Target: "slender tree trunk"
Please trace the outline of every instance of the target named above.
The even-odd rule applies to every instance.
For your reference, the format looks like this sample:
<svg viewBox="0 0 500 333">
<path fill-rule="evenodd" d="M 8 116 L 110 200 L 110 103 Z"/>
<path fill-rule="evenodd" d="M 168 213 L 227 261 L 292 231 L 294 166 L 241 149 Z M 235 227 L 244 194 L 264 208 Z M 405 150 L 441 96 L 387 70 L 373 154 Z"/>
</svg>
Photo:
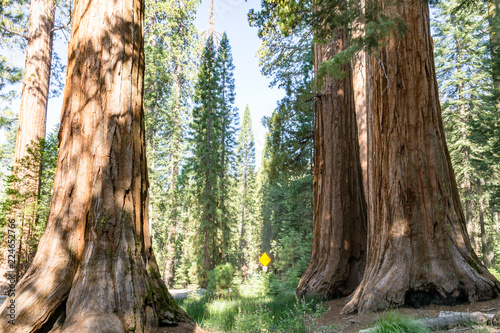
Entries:
<svg viewBox="0 0 500 333">
<path fill-rule="evenodd" d="M 241 224 L 240 243 L 240 249 L 241 253 L 240 266 L 245 267 L 247 263 L 245 256 L 245 252 L 247 248 L 247 243 L 245 237 L 246 237 L 247 203 L 247 199 L 248 165 L 248 158 L 247 147 L 245 147 L 244 168 L 244 174 L 243 199 L 242 220 Z M 246 274 L 245 277 L 246 279 Z"/>
<path fill-rule="evenodd" d="M 209 172 L 210 162 L 210 157 L 208 152 L 210 152 L 210 130 L 211 132 L 210 123 L 210 117 L 207 117 L 207 123 L 206 152 L 206 157 L 205 190 L 205 198 L 204 213 L 205 215 L 204 220 L 206 221 L 207 225 L 204 232 L 204 267 L 206 274 L 211 268 L 210 262 L 209 239 L 210 236 L 208 224 L 212 224 L 211 207 L 207 206 L 208 201 L 207 198 L 212 194 L 210 190 L 211 185 L 210 182 Z M 207 280 L 202 283 L 202 287 L 206 287 Z"/>
<path fill-rule="evenodd" d="M 464 171 L 463 180 L 461 186 L 464 192 L 465 197 L 464 204 L 465 215 L 466 225 L 471 244 L 475 251 L 479 251 L 479 244 L 476 240 L 476 234 L 477 236 L 476 228 L 473 217 L 472 207 L 471 192 L 471 181 L 470 176 L 468 171 Z M 462 140 L 467 140 L 467 132 L 465 128 L 465 122 L 467 121 L 465 113 L 465 106 L 463 103 L 460 107 L 463 124 L 462 135 Z M 463 162 L 467 168 L 470 164 L 469 151 L 465 150 Z M 459 90 L 461 90 L 461 85 L 459 85 Z"/>
<path fill-rule="evenodd" d="M 473 251 L 466 231 L 465 220 L 445 139 L 441 116 L 429 23 L 428 3 L 420 0 L 402 0 L 397 4 L 386 5 L 380 0 L 386 14 L 393 18 L 400 17 L 408 26 L 408 32 L 400 38 L 395 30 L 378 53 L 380 58 L 371 60 L 373 77 L 373 109 L 368 112 L 369 168 L 369 196 L 368 258 L 363 280 L 344 309 L 344 313 L 374 311 L 400 305 L 419 306 L 429 304 L 453 304 L 476 300 L 486 300 L 497 296 L 500 284 L 487 270 Z"/>
<path fill-rule="evenodd" d="M 222 103 L 221 136 L 221 149 L 220 190 L 219 194 L 220 206 L 222 209 L 222 213 L 217 219 L 219 224 L 218 228 L 222 233 L 218 240 L 217 255 L 218 260 L 217 264 L 222 263 L 222 257 L 227 248 L 226 245 L 227 244 L 223 230 L 223 227 L 226 222 L 226 213 L 227 213 L 225 204 L 226 186 L 225 171 L 226 165 L 225 161 L 226 157 L 226 121 L 229 121 L 225 116 L 224 111 L 225 113 L 224 106 L 226 105 L 225 96 L 225 77 L 223 74 L 222 78 L 221 87 L 223 87 L 222 96 Z"/>
<path fill-rule="evenodd" d="M 493 80 L 493 85 L 495 93 L 497 110 L 500 110 L 500 40 L 499 36 L 500 28 L 500 0 L 488 0 L 488 7 L 489 29 L 492 66 Z"/>
<path fill-rule="evenodd" d="M 487 259 L 489 259 L 488 254 L 488 249 L 489 247 L 486 240 L 486 234 L 484 216 L 484 209 L 483 200 L 481 197 L 479 200 L 479 220 L 481 236 L 481 249 L 483 262 L 486 267 L 491 267 L 492 263 Z"/>
<path fill-rule="evenodd" d="M 482 186 L 484 186 L 484 181 L 480 179 L 479 190 L 479 221 L 481 233 L 482 257 L 484 265 L 488 268 L 494 266 L 494 245 L 495 241 L 494 239 L 495 233 L 491 229 L 488 231 L 486 230 L 485 215 L 485 200 L 483 197 L 483 191 Z M 494 219 L 494 214 L 491 214 L 491 218 Z"/>
<path fill-rule="evenodd" d="M 15 326 L 8 323 L 8 306 L 14 298 L 7 300 L 0 309 L 0 332 L 39 332 L 157 332 L 158 326 L 173 325 L 190 320 L 186 313 L 176 305 L 161 279 L 151 245 L 148 222 L 148 181 L 145 146 L 143 95 L 144 54 L 143 37 L 144 3 L 139 0 L 96 1 L 88 0 L 76 0 L 75 5 L 61 121 L 61 141 L 53 194 L 47 227 L 34 260 L 23 279 L 19 282 L 15 297 L 16 311 Z"/>
<path fill-rule="evenodd" d="M 177 179 L 179 175 L 179 166 L 178 168 L 180 153 L 180 131 L 179 127 L 181 126 L 181 102 L 180 102 L 182 86 L 180 65 L 176 64 L 174 72 L 175 93 L 176 103 L 173 113 L 173 121 L 172 125 L 174 130 L 172 141 L 173 141 L 171 154 L 172 158 L 170 187 L 170 205 L 171 209 L 170 216 L 170 225 L 166 228 L 168 228 L 167 256 L 165 262 L 164 279 L 168 287 L 173 287 L 175 272 L 175 243 L 177 230 L 178 216 L 177 187 Z"/>
<path fill-rule="evenodd" d="M 351 68 L 347 67 L 348 76 L 341 80 L 326 78 L 323 89 L 315 104 L 314 179 L 313 197 L 314 201 L 313 228 L 313 243 L 310 263 L 299 283 L 297 293 L 301 295 L 309 293 L 329 298 L 350 294 L 357 286 L 361 280 L 365 263 L 366 249 L 366 204 L 363 192 L 362 175 L 359 157 L 358 139 Z M 346 47 L 347 34 L 339 29 L 336 39 L 326 45 L 314 44 L 316 76 L 321 63 Z"/>
<path fill-rule="evenodd" d="M 466 225 L 471 244 L 475 251 L 479 252 L 479 245 L 476 241 L 476 229 L 473 218 L 471 194 L 472 193 L 471 186 L 471 178 L 469 172 L 466 170 L 463 175 L 463 179 L 460 186 L 462 189 L 465 196 L 464 201 L 464 205 Z M 467 103 L 463 94 L 463 82 L 459 80 L 457 87 L 458 98 L 460 103 L 459 110 L 461 121 L 461 140 L 467 141 L 469 136 L 467 130 L 468 118 L 466 110 L 466 103 Z M 455 39 L 457 56 L 457 72 L 462 74 L 461 60 L 463 51 L 460 45 L 460 41 L 456 40 Z M 465 147 L 463 159 L 463 163 L 466 169 L 469 168 L 470 162 L 468 147 Z"/>
<path fill-rule="evenodd" d="M 23 170 L 19 162 L 25 158 L 31 158 L 28 147 L 34 148 L 45 136 L 47 104 L 49 93 L 52 53 L 52 46 L 55 4 L 53 0 L 32 0 L 30 4 L 30 17 L 22 93 L 21 98 L 21 106 L 19 114 L 19 123 L 16 140 L 14 168 L 14 175 L 21 180 L 14 186 L 26 200 L 19 205 L 15 205 L 9 214 L 9 218 L 15 220 L 21 233 L 16 232 L 15 255 L 16 266 L 14 270 L 9 266 L 8 255 L 8 243 L 5 236 L 1 249 L 0 280 L 0 291 L 3 296 L 7 289 L 9 271 L 15 271 L 16 275 L 16 280 L 23 276 L 32 259 L 31 241 L 33 237 L 33 228 L 36 221 L 36 206 L 40 188 L 40 182 L 41 164 L 36 161 L 31 161 L 35 166 L 36 170 Z"/>
</svg>

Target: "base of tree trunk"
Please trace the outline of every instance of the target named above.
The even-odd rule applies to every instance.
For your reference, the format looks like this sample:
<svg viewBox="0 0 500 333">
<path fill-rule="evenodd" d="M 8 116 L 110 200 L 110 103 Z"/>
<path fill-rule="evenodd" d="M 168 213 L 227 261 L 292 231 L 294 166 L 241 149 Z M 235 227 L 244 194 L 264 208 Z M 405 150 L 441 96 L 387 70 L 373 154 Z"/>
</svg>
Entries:
<svg viewBox="0 0 500 333">
<path fill-rule="evenodd" d="M 371 56 L 369 66 L 373 95 L 368 117 L 369 164 L 368 173 L 368 238 L 367 263 L 362 281 L 343 310 L 344 313 L 361 313 L 384 310 L 397 306 L 452 305 L 473 301 L 489 300 L 497 297 L 500 290 L 500 283 L 484 266 L 474 252 L 467 234 L 465 219 L 445 138 L 435 70 L 429 20 L 429 3 L 418 0 L 404 0 L 395 2 L 380 0 L 385 12 L 391 19 L 404 21 L 409 29 L 401 36 L 396 30 L 386 39 L 386 43 L 378 50 L 377 57 Z"/>
<path fill-rule="evenodd" d="M 347 314 L 356 312 L 361 313 L 380 311 L 388 309 L 392 307 L 406 305 L 404 306 L 420 307 L 430 305 L 447 305 L 451 306 L 466 303 L 472 301 L 483 301 L 493 299 L 498 296 L 498 287 L 490 281 L 483 284 L 472 286 L 469 288 L 460 281 L 455 287 L 452 283 L 441 283 L 438 289 L 439 282 L 426 284 L 414 289 L 407 286 L 404 288 L 401 286 L 397 287 L 389 282 L 390 285 L 375 285 L 367 283 L 359 287 L 351 297 L 351 301 L 343 308 L 342 313 Z M 384 279 L 390 280 L 392 278 L 387 275 Z"/>
<path fill-rule="evenodd" d="M 367 235 L 366 206 L 359 153 L 358 139 L 351 68 L 347 65 L 344 69 L 347 74 L 344 79 L 325 78 L 321 95 L 315 101 L 314 183 L 313 196 L 314 201 L 313 228 L 313 240 L 310 263 L 300 280 L 297 290 L 298 295 L 314 294 L 328 299 L 351 294 L 361 281 L 366 261 Z M 336 38 L 325 45 L 318 43 L 314 45 L 315 68 L 319 68 L 322 62 L 332 58 L 335 54 L 345 49 L 348 41 L 347 33 L 342 29 L 337 29 Z"/>
</svg>

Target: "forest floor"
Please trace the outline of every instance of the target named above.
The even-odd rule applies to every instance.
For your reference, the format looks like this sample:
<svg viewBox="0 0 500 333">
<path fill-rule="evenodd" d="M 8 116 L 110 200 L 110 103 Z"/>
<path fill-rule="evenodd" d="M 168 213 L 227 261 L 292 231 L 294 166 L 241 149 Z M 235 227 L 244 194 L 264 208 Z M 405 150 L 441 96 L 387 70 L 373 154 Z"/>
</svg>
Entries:
<svg viewBox="0 0 500 333">
<path fill-rule="evenodd" d="M 290 333 L 352 333 L 367 328 L 376 326 L 379 320 L 385 323 L 394 323 L 395 318 L 399 318 L 404 323 L 410 323 L 412 319 L 436 318 L 441 311 L 466 312 L 481 312 L 487 314 L 500 314 L 500 298 L 484 302 L 476 302 L 453 306 L 442 306 L 432 305 L 420 308 L 401 307 L 384 312 L 348 315 L 342 315 L 341 311 L 347 302 L 347 298 L 340 299 L 324 302 L 317 298 L 298 299 L 295 294 L 295 284 L 286 282 L 272 283 L 265 276 L 257 275 L 235 288 L 237 293 L 224 297 L 216 296 L 194 290 L 171 290 L 180 306 L 194 319 L 203 330 L 210 333 L 258 333 L 267 332 Z M 460 327 L 443 332 L 478 333 L 500 333 L 500 327 L 475 326 L 469 325 L 469 327 Z M 377 332 L 406 332 L 406 330 L 383 329 Z"/>
<path fill-rule="evenodd" d="M 188 296 L 193 294 L 202 295 L 205 290 L 206 289 L 169 289 L 170 294 L 176 299 L 178 299 L 187 298 Z"/>
<path fill-rule="evenodd" d="M 360 314 L 348 315 L 342 315 L 341 311 L 347 302 L 347 298 L 340 299 L 326 302 L 322 305 L 327 309 L 317 320 L 317 326 L 320 327 L 334 325 L 337 332 L 348 333 L 357 332 L 362 329 L 374 326 L 378 318 L 384 317 L 384 312 Z M 494 313 L 500 313 L 500 298 L 494 300 L 482 302 L 474 302 L 467 304 L 452 306 L 442 306 L 432 305 L 420 308 L 411 308 L 403 307 L 391 311 L 399 314 L 405 317 L 416 319 L 429 318 L 436 318 L 441 311 L 470 312 L 480 312 L 493 314 Z M 447 331 L 448 332 L 500 332 L 500 328 L 490 327 L 466 327 Z"/>
</svg>

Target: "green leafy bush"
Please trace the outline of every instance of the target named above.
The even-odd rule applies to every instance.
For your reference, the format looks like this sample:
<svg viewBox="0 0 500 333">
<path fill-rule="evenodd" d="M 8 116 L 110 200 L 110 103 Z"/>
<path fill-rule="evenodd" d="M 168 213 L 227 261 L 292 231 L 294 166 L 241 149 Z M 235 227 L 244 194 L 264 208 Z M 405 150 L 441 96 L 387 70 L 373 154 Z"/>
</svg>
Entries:
<svg viewBox="0 0 500 333">
<path fill-rule="evenodd" d="M 224 297 L 229 295 L 230 291 L 234 284 L 233 285 L 234 274 L 235 270 L 231 263 L 227 263 L 222 265 L 217 266 L 214 270 L 210 271 L 207 289 L 207 292 L 213 295 L 219 295 Z"/>
</svg>

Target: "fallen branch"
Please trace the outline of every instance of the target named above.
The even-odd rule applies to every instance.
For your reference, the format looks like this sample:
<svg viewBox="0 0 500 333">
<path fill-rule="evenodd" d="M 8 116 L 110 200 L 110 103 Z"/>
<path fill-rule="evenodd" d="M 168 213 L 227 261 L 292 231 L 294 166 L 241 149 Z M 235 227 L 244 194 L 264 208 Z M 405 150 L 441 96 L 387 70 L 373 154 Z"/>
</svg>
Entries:
<svg viewBox="0 0 500 333">
<path fill-rule="evenodd" d="M 440 311 L 438 318 L 428 319 L 423 319 L 417 320 L 418 323 L 430 329 L 447 329 L 463 325 L 489 325 L 498 326 L 499 320 L 500 318 L 495 314 L 490 314 L 479 312 L 474 312 L 470 313 L 466 312 L 462 312 Z"/>
<path fill-rule="evenodd" d="M 416 320 L 417 323 L 429 329 L 436 330 L 444 330 L 459 326 L 484 325 L 489 325 L 498 326 L 500 322 L 500 317 L 495 314 L 490 314 L 479 312 L 471 312 L 473 313 L 463 312 L 441 311 L 437 318 L 425 319 L 420 319 Z M 358 333 L 370 333 L 375 331 L 374 327 L 362 330 Z"/>
</svg>

